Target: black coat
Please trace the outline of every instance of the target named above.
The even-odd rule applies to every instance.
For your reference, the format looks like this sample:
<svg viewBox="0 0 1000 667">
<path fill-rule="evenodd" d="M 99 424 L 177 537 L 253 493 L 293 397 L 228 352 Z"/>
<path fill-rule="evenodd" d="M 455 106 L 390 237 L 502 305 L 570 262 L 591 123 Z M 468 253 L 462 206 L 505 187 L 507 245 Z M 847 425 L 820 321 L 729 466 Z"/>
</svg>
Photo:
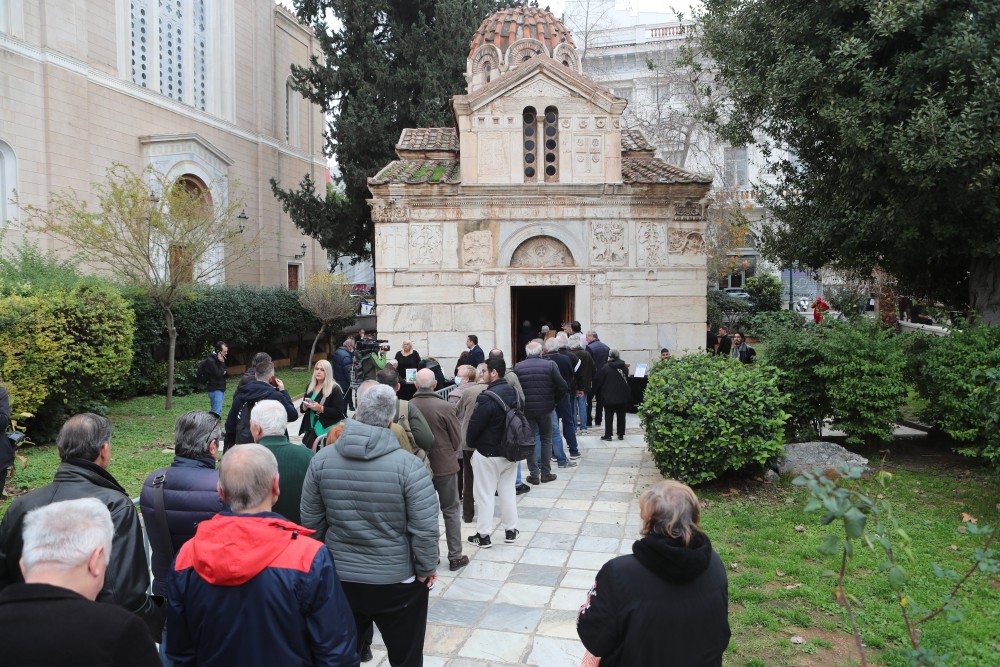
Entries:
<svg viewBox="0 0 1000 667">
<path fill-rule="evenodd" d="M 567 393 L 568 387 L 560 372 L 556 363 L 548 359 L 534 357 L 526 359 L 516 364 L 514 371 L 520 381 L 525 398 L 524 412 L 526 416 L 537 417 L 550 414 L 554 410 L 556 405 Z"/>
<path fill-rule="evenodd" d="M 134 613 L 147 623 L 151 636 L 158 639 L 162 631 L 164 612 L 160 604 L 146 594 L 150 581 L 141 522 L 128 494 L 108 472 L 95 463 L 75 458 L 68 458 L 59 465 L 52 483 L 34 490 L 11 503 L 0 525 L 0 589 L 23 580 L 19 564 L 23 547 L 22 536 L 23 518 L 29 511 L 55 502 L 83 498 L 97 498 L 109 508 L 114 528 L 114 541 L 103 587 L 97 599 L 102 602 L 110 602 Z"/>
<path fill-rule="evenodd" d="M 161 664 L 153 641 L 139 618 L 114 605 L 91 601 L 71 590 L 53 585 L 19 583 L 4 589 L 0 596 L 0 626 L 3 638 L 2 653 L 4 667 L 35 667 L 45 665 L 73 665 L 77 667 L 157 667 Z"/>
<path fill-rule="evenodd" d="M 319 399 L 323 406 L 323 413 L 315 412 L 306 408 L 304 402 L 300 404 L 299 410 L 305 415 L 300 424 L 299 432 L 303 437 L 302 444 L 311 449 L 313 444 L 317 437 L 311 423 L 311 415 L 315 415 L 322 427 L 329 428 L 346 418 L 345 396 L 338 383 L 334 382 L 331 394 Z M 308 399 L 310 395 L 307 388 L 305 395 Z"/>
<path fill-rule="evenodd" d="M 293 422 L 298 419 L 298 413 L 287 390 L 279 390 L 268 383 L 256 380 L 238 386 L 234 396 L 232 405 L 225 424 L 225 447 L 228 448 L 235 444 L 246 444 L 254 442 L 249 427 L 250 415 L 253 405 L 262 400 L 277 400 L 285 407 L 288 421 Z M 245 404 L 247 409 L 243 410 Z"/>
<path fill-rule="evenodd" d="M 607 364 L 609 356 L 610 348 L 604 343 L 598 339 L 595 340 L 588 343 L 586 348 L 591 354 L 595 364 L 595 368 L 599 370 Z"/>
<path fill-rule="evenodd" d="M 611 359 L 605 366 L 598 370 L 593 385 L 594 394 L 600 396 L 604 404 L 609 406 L 626 405 L 631 401 L 631 390 L 628 384 L 628 370 L 625 362 L 620 359 Z"/>
<path fill-rule="evenodd" d="M 227 372 L 225 362 L 218 359 L 217 353 L 213 353 L 206 358 L 202 366 L 207 384 L 207 391 L 226 391 L 226 378 Z"/>
<path fill-rule="evenodd" d="M 612 559 L 602 567 L 577 619 L 577 633 L 590 653 L 601 658 L 601 667 L 716 667 L 722 665 L 722 657 L 730 638 L 728 619 L 728 583 L 725 568 L 707 536 L 697 532 L 689 548 L 684 548 L 678 540 L 658 535 L 649 535 L 633 544 L 633 554 Z"/>
<path fill-rule="evenodd" d="M 218 492 L 217 486 L 219 478 L 214 459 L 210 457 L 197 459 L 175 456 L 170 467 L 156 470 L 147 477 L 140 493 L 140 506 L 152 554 L 153 594 L 166 596 L 171 562 L 181 546 L 194 536 L 198 523 L 209 519 L 224 509 L 225 505 Z M 166 522 L 166 535 L 156 506 L 155 482 L 162 473 L 163 505 Z"/>
<path fill-rule="evenodd" d="M 466 434 L 466 445 L 487 457 L 502 456 L 500 445 L 506 423 L 506 412 L 500 408 L 495 399 L 485 395 L 484 390 L 476 398 L 476 403 L 471 416 Z M 501 378 L 487 386 L 487 390 L 499 395 L 506 405 L 512 407 L 516 405 L 518 401 L 517 393 L 511 385 Z"/>
<path fill-rule="evenodd" d="M 561 350 L 559 352 L 553 353 L 545 353 L 544 358 L 549 359 L 556 363 L 559 369 L 560 373 L 568 388 L 568 392 L 575 396 L 575 379 L 573 370 L 577 360 L 565 352 Z"/>
<path fill-rule="evenodd" d="M 574 367 L 579 360 L 579 366 L 575 371 L 576 390 L 590 393 L 596 369 L 592 355 L 586 349 L 572 349 L 571 347 L 570 352 L 574 359 Z"/>
</svg>

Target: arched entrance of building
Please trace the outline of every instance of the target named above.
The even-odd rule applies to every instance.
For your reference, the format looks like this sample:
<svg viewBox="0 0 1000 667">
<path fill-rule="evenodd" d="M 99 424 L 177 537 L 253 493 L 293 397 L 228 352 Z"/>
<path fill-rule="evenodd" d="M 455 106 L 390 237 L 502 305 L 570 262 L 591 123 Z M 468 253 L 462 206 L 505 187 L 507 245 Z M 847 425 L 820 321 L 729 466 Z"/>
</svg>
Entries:
<svg viewBox="0 0 1000 667">
<path fill-rule="evenodd" d="M 511 287 L 512 339 L 514 343 L 514 358 L 517 362 L 525 357 L 524 347 L 529 341 L 537 336 L 542 325 L 547 324 L 553 331 L 559 331 L 562 323 L 575 319 L 575 286 L 567 286 Z"/>
<path fill-rule="evenodd" d="M 541 326 L 546 324 L 552 329 L 558 331 L 563 321 L 574 320 L 575 304 L 575 285 L 545 285 L 541 286 L 510 286 L 511 339 L 514 350 L 512 358 L 516 361 L 525 358 L 524 347 L 532 338 L 537 336 Z M 510 263 L 511 269 L 529 269 L 537 273 L 539 269 L 565 270 L 574 266 L 573 255 L 564 243 L 553 237 L 544 235 L 530 238 L 519 245 L 512 255 Z"/>
</svg>

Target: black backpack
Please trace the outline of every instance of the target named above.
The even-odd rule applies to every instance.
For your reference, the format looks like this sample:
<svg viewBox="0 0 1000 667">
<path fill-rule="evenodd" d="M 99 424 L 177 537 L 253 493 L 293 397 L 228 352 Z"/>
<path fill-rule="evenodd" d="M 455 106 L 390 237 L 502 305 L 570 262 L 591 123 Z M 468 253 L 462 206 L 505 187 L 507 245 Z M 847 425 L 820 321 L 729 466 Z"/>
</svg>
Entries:
<svg viewBox="0 0 1000 667">
<path fill-rule="evenodd" d="M 500 449 L 502 454 L 508 461 L 516 462 L 528 459 L 535 452 L 535 438 L 534 431 L 519 405 L 508 407 L 501 397 L 492 391 L 486 390 L 484 393 L 500 404 L 505 414 L 505 422 L 503 434 L 500 441 Z"/>
</svg>

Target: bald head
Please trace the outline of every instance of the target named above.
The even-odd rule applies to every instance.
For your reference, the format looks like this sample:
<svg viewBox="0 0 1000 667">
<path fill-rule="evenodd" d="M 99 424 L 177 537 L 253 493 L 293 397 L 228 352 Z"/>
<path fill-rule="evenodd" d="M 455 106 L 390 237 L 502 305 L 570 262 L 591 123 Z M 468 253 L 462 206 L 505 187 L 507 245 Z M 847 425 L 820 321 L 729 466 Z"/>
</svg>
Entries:
<svg viewBox="0 0 1000 667">
<path fill-rule="evenodd" d="M 434 389 L 436 382 L 435 376 L 432 370 L 424 368 L 417 371 L 415 381 L 416 387 L 419 389 Z"/>
<path fill-rule="evenodd" d="M 234 513 L 253 513 L 270 510 L 278 496 L 278 468 L 276 459 L 270 450 L 260 444 L 243 444 L 230 448 L 225 454 L 219 471 L 219 492 Z"/>
</svg>

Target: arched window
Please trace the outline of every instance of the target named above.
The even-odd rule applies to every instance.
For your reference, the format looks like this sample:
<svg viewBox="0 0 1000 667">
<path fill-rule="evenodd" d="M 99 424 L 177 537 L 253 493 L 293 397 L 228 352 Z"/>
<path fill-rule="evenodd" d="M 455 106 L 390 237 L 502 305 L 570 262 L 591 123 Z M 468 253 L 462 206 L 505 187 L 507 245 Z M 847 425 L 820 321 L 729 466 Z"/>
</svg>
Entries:
<svg viewBox="0 0 1000 667">
<path fill-rule="evenodd" d="M 558 182 L 558 110 L 555 106 L 546 107 L 543 126 L 544 156 L 544 180 L 547 182 Z"/>
<path fill-rule="evenodd" d="M 523 164 L 524 182 L 532 182 L 537 181 L 537 115 L 534 107 L 526 107 L 523 111 L 522 117 L 523 123 Z"/>
<path fill-rule="evenodd" d="M 16 165 L 14 153 L 8 144 L 0 139 L 0 226 L 14 218 L 14 208 L 11 202 L 16 185 Z"/>
</svg>

